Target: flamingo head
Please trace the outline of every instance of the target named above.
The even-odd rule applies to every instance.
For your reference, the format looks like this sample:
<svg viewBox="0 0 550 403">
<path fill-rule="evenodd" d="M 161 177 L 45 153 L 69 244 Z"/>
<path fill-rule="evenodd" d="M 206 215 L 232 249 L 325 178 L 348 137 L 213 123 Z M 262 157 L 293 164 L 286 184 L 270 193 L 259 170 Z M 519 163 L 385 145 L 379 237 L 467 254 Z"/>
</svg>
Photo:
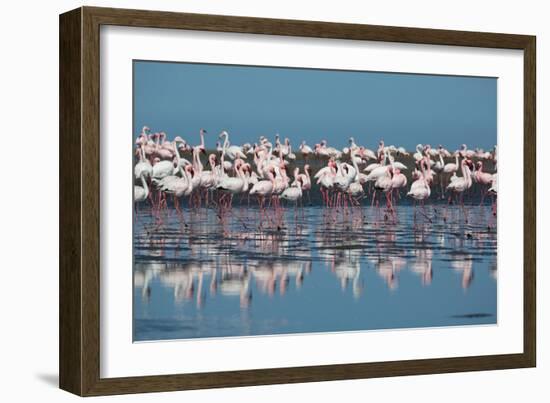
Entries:
<svg viewBox="0 0 550 403">
<path fill-rule="evenodd" d="M 311 165 L 307 164 L 304 166 L 304 171 L 305 171 L 309 172 L 310 170 L 310 166 Z"/>
<path fill-rule="evenodd" d="M 225 130 L 224 130 L 220 133 L 219 138 L 222 139 L 220 138 L 225 137 L 227 138 L 229 136 L 227 131 Z"/>
<path fill-rule="evenodd" d="M 187 172 L 191 175 L 194 176 L 194 170 L 192 166 L 193 165 L 186 165 L 185 170 Z"/>
<path fill-rule="evenodd" d="M 320 144 L 321 147 L 326 147 L 327 143 L 327 142 L 326 140 L 322 140 Z"/>
<path fill-rule="evenodd" d="M 200 134 L 205 135 L 203 134 L 207 134 L 207 131 L 205 129 L 201 128 L 200 130 Z"/>
<path fill-rule="evenodd" d="M 154 165 L 161 161 L 159 157 L 155 157 L 153 160 L 153 165 Z"/>
<path fill-rule="evenodd" d="M 142 131 L 142 133 L 146 135 L 150 132 L 150 128 L 147 126 L 143 126 Z"/>
<path fill-rule="evenodd" d="M 464 161 L 466 165 L 467 165 L 470 170 L 473 170 L 474 169 L 474 165 L 472 161 L 473 160 L 467 159 L 464 160 Z"/>
</svg>

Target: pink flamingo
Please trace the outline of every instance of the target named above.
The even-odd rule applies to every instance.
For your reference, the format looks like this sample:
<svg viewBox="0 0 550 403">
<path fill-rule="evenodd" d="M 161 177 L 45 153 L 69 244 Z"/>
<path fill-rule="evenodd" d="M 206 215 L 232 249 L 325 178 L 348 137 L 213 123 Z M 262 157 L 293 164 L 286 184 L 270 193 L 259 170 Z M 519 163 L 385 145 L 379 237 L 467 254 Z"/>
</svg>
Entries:
<svg viewBox="0 0 550 403">
<path fill-rule="evenodd" d="M 493 179 L 493 175 L 489 173 L 483 171 L 483 162 L 479 160 L 476 164 L 477 169 L 474 173 L 473 178 L 475 182 L 479 183 L 482 187 L 481 194 L 482 192 L 480 205 L 482 205 L 488 189 L 492 185 Z"/>
<path fill-rule="evenodd" d="M 226 176 L 222 177 L 215 188 L 229 195 L 229 200 L 227 203 L 227 207 L 231 206 L 234 195 L 242 193 L 248 190 L 248 184 L 242 171 L 243 162 L 240 158 L 235 161 L 235 167 L 236 177 L 232 177 Z M 221 203 L 227 198 L 222 196 Z"/>
<path fill-rule="evenodd" d="M 411 184 L 410 191 L 406 194 L 414 199 L 414 217 L 416 221 L 416 201 L 420 201 L 420 202 L 424 211 L 424 205 L 425 201 L 430 197 L 431 192 L 430 185 L 427 173 L 425 167 L 427 165 L 429 170 L 429 162 L 425 160 L 428 158 L 426 157 L 420 161 L 421 174 L 420 177 Z M 430 221 L 429 217 L 424 213 L 424 216 Z"/>
<path fill-rule="evenodd" d="M 317 184 L 320 185 L 320 189 L 323 199 L 323 204 L 327 207 L 331 207 L 330 202 L 329 191 L 333 188 L 334 184 L 334 180 L 336 173 L 335 169 L 336 165 L 332 158 L 329 162 L 327 167 L 323 168 L 317 172 L 314 178 L 317 178 Z"/>
<path fill-rule="evenodd" d="M 472 185 L 472 181 L 471 172 L 469 167 L 473 167 L 471 160 L 465 158 L 461 162 L 462 177 L 458 177 L 450 182 L 447 188 L 447 190 L 457 195 L 457 199 L 460 195 L 460 203 L 464 213 L 466 224 L 468 221 L 467 213 L 464 205 L 464 192 L 469 189 Z"/>
<path fill-rule="evenodd" d="M 250 190 L 249 195 L 256 195 L 258 199 L 258 203 L 262 212 L 264 210 L 264 206 L 265 198 L 271 196 L 274 186 L 274 176 L 269 170 L 266 174 L 268 179 L 261 180 L 256 183 Z"/>
<path fill-rule="evenodd" d="M 174 197 L 174 206 L 179 216 L 183 218 L 183 214 L 179 206 L 179 198 L 183 196 L 188 196 L 192 193 L 193 189 L 193 184 L 191 180 L 191 175 L 193 171 L 192 167 L 188 165 L 183 170 L 181 166 L 179 168 L 181 172 L 182 176 L 181 178 L 177 176 L 169 176 L 165 178 L 159 183 L 158 187 L 161 191 Z"/>
<path fill-rule="evenodd" d="M 407 179 L 405 175 L 403 174 L 399 168 L 394 168 L 393 171 L 393 176 L 391 180 L 392 184 L 392 193 L 396 193 L 397 197 L 399 194 L 399 189 L 402 188 L 406 187 L 407 183 Z"/>
<path fill-rule="evenodd" d="M 305 191 L 308 197 L 308 201 L 311 206 L 311 201 L 310 194 L 311 186 L 310 167 L 307 163 L 304 167 L 304 173 L 302 174 L 298 174 L 299 179 L 300 178 L 302 185 L 302 191 Z"/>
<path fill-rule="evenodd" d="M 307 161 L 308 157 L 313 153 L 313 151 L 311 147 L 307 145 L 305 141 L 302 141 L 302 142 L 299 147 L 299 149 L 305 161 Z"/>
<path fill-rule="evenodd" d="M 142 174 L 143 174 L 145 178 L 150 178 L 153 173 L 153 168 L 149 160 L 147 160 L 144 147 L 145 147 L 142 143 L 139 148 L 139 162 L 135 165 L 134 170 L 135 179 L 139 179 Z"/>
<path fill-rule="evenodd" d="M 165 137 L 165 132 L 160 132 L 162 133 L 156 133 L 153 135 L 156 139 L 154 155 L 160 159 L 163 160 L 171 160 L 174 156 L 173 151 L 167 148 L 162 144 L 160 144 L 160 139 Z"/>
</svg>

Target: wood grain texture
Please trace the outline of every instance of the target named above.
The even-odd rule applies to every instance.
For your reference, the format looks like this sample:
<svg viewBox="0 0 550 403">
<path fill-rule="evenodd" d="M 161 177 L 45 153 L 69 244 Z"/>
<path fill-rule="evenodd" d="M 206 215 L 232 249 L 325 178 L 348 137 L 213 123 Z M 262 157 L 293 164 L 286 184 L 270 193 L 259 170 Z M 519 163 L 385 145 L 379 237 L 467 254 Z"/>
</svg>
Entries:
<svg viewBox="0 0 550 403">
<path fill-rule="evenodd" d="M 84 7 L 60 16 L 60 356 L 60 387 L 73 393 L 84 396 L 252 385 L 305 382 L 405 375 L 517 368 L 534 366 L 536 362 L 535 281 L 536 209 L 535 78 L 535 40 L 534 36 L 363 25 L 163 12 Z M 524 353 L 518 354 L 334 365 L 121 378 L 100 378 L 100 250 L 99 211 L 100 203 L 99 50 L 99 31 L 101 25 L 113 25 L 211 31 L 428 44 L 520 49 L 524 50 L 524 155 L 525 159 L 524 206 Z"/>
<path fill-rule="evenodd" d="M 80 200 L 81 196 L 81 112 L 82 108 L 81 99 L 81 10 L 78 9 L 60 16 L 59 60 L 60 64 L 59 79 L 59 125 L 60 129 L 59 178 L 60 182 L 59 195 L 60 200 L 59 209 L 59 260 L 60 264 L 59 281 L 59 324 L 60 328 L 59 353 L 59 380 L 61 388 L 76 394 L 81 394 L 82 356 L 83 347 L 81 338 L 82 328 L 81 282 L 82 278 L 81 255 L 81 228 L 80 224 L 81 208 Z"/>
<path fill-rule="evenodd" d="M 525 358 L 532 366 L 536 366 L 536 41 L 535 37 L 529 37 L 524 50 L 524 252 L 524 352 Z"/>
</svg>

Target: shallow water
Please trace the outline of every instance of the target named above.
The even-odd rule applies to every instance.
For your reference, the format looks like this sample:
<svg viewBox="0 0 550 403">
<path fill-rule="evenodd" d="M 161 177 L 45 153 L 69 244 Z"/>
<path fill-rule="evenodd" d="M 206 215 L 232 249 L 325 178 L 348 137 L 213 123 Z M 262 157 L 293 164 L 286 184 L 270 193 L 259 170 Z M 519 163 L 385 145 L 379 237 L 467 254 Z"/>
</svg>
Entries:
<svg viewBox="0 0 550 403">
<path fill-rule="evenodd" d="M 312 206 L 296 209 L 289 205 L 279 217 L 271 211 L 268 217 L 256 207 L 236 207 L 221 217 L 216 209 L 184 209 L 185 225 L 170 206 L 161 223 L 152 217 L 148 208 L 141 206 L 134 224 L 134 341 L 193 338 L 362 330 L 462 325 L 493 324 L 497 322 L 496 220 L 489 206 L 470 205 L 466 209 L 442 203 L 416 209 L 410 205 L 398 206 L 395 216 L 379 208 L 367 206 L 338 211 Z"/>
</svg>

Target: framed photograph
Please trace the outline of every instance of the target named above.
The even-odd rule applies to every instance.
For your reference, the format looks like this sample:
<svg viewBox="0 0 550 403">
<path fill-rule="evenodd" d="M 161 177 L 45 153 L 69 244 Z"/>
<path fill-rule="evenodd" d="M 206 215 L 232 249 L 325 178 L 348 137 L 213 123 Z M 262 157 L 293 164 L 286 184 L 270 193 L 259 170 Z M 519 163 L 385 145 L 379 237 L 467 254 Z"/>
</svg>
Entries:
<svg viewBox="0 0 550 403">
<path fill-rule="evenodd" d="M 82 396 L 531 367 L 536 363 L 535 285 L 536 201 L 535 87 L 535 36 L 84 7 L 60 15 L 60 388 Z"/>
</svg>

